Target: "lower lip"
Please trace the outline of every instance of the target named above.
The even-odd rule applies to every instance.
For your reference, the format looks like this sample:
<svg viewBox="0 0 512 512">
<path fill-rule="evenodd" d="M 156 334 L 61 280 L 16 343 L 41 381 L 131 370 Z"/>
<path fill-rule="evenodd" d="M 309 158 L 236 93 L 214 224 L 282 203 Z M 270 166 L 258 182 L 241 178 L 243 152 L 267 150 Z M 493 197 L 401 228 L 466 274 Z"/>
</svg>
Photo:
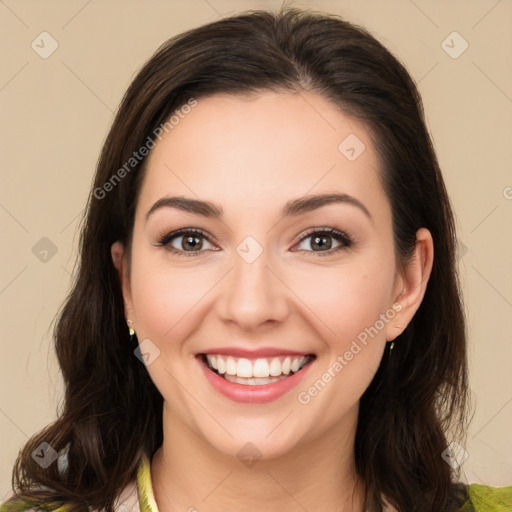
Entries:
<svg viewBox="0 0 512 512">
<path fill-rule="evenodd" d="M 313 361 L 309 361 L 301 370 L 288 377 L 275 382 L 263 385 L 246 385 L 230 382 L 213 371 L 203 362 L 200 356 L 197 359 L 207 379 L 216 390 L 223 395 L 233 401 L 241 403 L 250 403 L 259 404 L 271 402 L 279 398 L 288 392 L 300 382 L 308 371 Z"/>
</svg>

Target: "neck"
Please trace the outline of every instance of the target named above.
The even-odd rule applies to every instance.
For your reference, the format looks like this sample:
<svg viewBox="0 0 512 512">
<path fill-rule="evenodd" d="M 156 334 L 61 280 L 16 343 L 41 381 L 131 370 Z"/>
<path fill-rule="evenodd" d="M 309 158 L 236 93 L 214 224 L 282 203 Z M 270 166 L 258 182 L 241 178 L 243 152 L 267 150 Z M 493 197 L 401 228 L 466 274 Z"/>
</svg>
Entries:
<svg viewBox="0 0 512 512">
<path fill-rule="evenodd" d="M 160 512 L 236 510 L 242 512 L 265 510 L 269 512 L 288 511 L 320 510 L 328 512 L 363 512 L 365 487 L 356 474 L 353 455 L 357 409 L 346 418 L 346 425 L 336 425 L 324 432 L 316 439 L 295 447 L 284 455 L 270 459 L 263 458 L 251 465 L 218 451 L 175 417 L 164 406 L 164 443 L 152 458 L 151 469 L 154 495 Z"/>
</svg>

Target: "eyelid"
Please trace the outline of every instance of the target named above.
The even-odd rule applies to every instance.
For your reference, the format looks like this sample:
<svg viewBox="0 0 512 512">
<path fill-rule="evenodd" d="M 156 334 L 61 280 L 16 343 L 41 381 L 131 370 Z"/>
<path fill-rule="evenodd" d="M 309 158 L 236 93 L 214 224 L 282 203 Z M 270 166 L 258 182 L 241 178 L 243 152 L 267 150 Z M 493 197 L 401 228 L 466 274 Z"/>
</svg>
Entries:
<svg viewBox="0 0 512 512">
<path fill-rule="evenodd" d="M 323 226 L 325 227 L 314 227 L 310 228 L 300 235 L 298 241 L 302 241 L 307 238 L 313 234 L 319 233 L 326 234 L 334 236 L 335 235 L 339 236 L 340 238 L 344 238 L 347 243 L 352 243 L 355 241 L 350 234 L 346 231 L 341 230 L 331 227 Z"/>
<path fill-rule="evenodd" d="M 194 251 L 185 251 L 177 249 L 171 245 L 171 240 L 190 234 L 194 234 L 205 239 L 209 243 L 213 245 L 214 244 L 213 237 L 203 230 L 199 228 L 182 228 L 172 231 L 166 233 L 157 237 L 158 241 L 157 243 L 152 245 L 156 247 L 162 247 L 175 254 L 187 256 L 198 256 L 206 252 L 206 250 Z"/>
<path fill-rule="evenodd" d="M 346 250 L 354 245 L 354 238 L 347 232 L 334 228 L 333 227 L 313 227 L 302 233 L 298 239 L 294 244 L 293 247 L 303 242 L 314 234 L 326 235 L 336 240 L 340 244 L 336 247 L 324 251 L 317 251 L 301 249 L 291 252 L 299 252 L 312 253 L 321 256 L 327 256 L 335 254 L 342 250 Z M 158 242 L 152 245 L 156 247 L 162 247 L 178 256 L 195 257 L 200 256 L 209 251 L 217 251 L 220 249 L 203 249 L 196 251 L 185 251 L 174 247 L 170 244 L 173 239 L 188 235 L 193 234 L 205 239 L 209 244 L 216 245 L 215 238 L 202 229 L 189 227 L 187 228 L 181 228 L 167 233 L 158 237 Z"/>
<path fill-rule="evenodd" d="M 316 251 L 300 249 L 301 250 L 292 252 L 299 252 L 312 253 L 321 256 L 327 256 L 336 254 L 340 251 L 349 249 L 355 244 L 354 239 L 348 232 L 330 227 L 314 227 L 309 229 L 304 233 L 301 234 L 299 240 L 294 245 L 294 247 L 306 240 L 314 234 L 327 235 L 335 240 L 340 244 L 336 247 L 325 251 Z"/>
</svg>

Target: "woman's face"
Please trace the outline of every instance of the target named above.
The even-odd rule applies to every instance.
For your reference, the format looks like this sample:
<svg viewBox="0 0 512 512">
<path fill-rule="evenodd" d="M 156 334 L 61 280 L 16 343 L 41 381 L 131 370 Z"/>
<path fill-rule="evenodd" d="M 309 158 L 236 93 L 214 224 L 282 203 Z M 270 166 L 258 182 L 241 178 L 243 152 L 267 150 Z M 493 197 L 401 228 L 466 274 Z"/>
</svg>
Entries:
<svg viewBox="0 0 512 512">
<path fill-rule="evenodd" d="M 379 162 L 365 126 L 336 110 L 330 102 L 310 92 L 297 95 L 265 92 L 252 99 L 221 95 L 202 99 L 158 142 L 150 154 L 136 210 L 130 270 L 125 269 L 123 287 L 127 318 L 131 319 L 147 361 L 147 370 L 165 400 L 165 416 L 170 431 L 185 431 L 225 454 L 234 455 L 249 441 L 262 456 L 272 458 L 300 448 L 333 432 L 352 432 L 356 424 L 359 399 L 371 381 L 379 365 L 386 342 L 400 334 L 408 320 L 398 299 L 404 288 L 404 279 L 396 270 L 390 205 L 378 177 Z M 208 354 L 217 372 L 207 367 L 204 354 Z"/>
</svg>

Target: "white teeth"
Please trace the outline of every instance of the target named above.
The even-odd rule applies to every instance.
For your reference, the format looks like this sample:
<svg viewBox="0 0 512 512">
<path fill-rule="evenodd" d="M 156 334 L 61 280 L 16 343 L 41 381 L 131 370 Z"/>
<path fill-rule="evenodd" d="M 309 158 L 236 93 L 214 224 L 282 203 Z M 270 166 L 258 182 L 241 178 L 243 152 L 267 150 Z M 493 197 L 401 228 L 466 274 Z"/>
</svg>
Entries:
<svg viewBox="0 0 512 512">
<path fill-rule="evenodd" d="M 230 375 L 236 375 L 237 373 L 237 364 L 234 358 L 232 357 L 228 357 L 226 361 L 226 373 Z"/>
<path fill-rule="evenodd" d="M 291 367 L 291 359 L 290 357 L 286 357 L 284 361 L 283 360 L 282 369 L 283 373 L 287 375 L 290 373 Z M 294 359 L 294 362 L 297 361 L 297 371 L 299 367 L 298 361 L 301 360 L 299 359 L 301 358 L 298 358 Z"/>
<path fill-rule="evenodd" d="M 209 365 L 215 369 L 217 369 L 218 368 L 217 363 L 217 359 L 215 355 L 211 355 L 209 354 L 206 356 L 208 361 Z"/>
<path fill-rule="evenodd" d="M 254 364 L 252 369 L 252 373 L 254 377 L 261 378 L 267 378 L 269 375 L 269 365 L 266 359 L 257 359 Z"/>
<path fill-rule="evenodd" d="M 311 358 L 307 356 L 284 356 L 269 358 L 260 358 L 253 360 L 245 358 L 237 358 L 230 356 L 215 354 L 208 354 L 206 358 L 208 365 L 226 378 L 232 382 L 237 382 L 236 378 L 241 378 L 243 384 L 250 383 L 247 379 L 258 381 L 262 381 L 269 378 L 271 383 L 280 378 L 284 378 L 292 372 L 294 373 L 301 369 Z"/>
<path fill-rule="evenodd" d="M 295 372 L 299 369 L 301 361 L 300 359 L 294 359 L 291 363 L 291 371 Z"/>
<path fill-rule="evenodd" d="M 278 376 L 282 374 L 283 373 L 282 368 L 281 362 L 280 362 L 279 358 L 274 358 L 271 362 L 269 369 L 269 372 L 271 376 Z"/>
<path fill-rule="evenodd" d="M 263 385 L 273 383 L 286 378 L 286 376 L 260 378 L 256 377 L 252 378 L 245 378 L 234 376 L 229 375 L 225 374 L 225 379 L 231 382 L 248 385 Z"/>
<path fill-rule="evenodd" d="M 240 358 L 238 361 L 237 367 L 237 371 L 236 373 L 238 377 L 244 377 L 249 378 L 253 377 L 252 366 L 251 362 L 248 359 L 244 358 Z"/>
</svg>

